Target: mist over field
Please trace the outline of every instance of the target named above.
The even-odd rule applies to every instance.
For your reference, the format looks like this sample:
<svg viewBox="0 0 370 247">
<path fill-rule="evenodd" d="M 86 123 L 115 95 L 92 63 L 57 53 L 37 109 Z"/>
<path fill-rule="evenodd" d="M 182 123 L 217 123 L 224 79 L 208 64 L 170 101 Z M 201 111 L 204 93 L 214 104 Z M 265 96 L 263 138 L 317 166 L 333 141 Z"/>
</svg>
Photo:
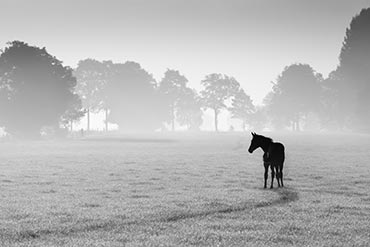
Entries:
<svg viewBox="0 0 370 247">
<path fill-rule="evenodd" d="M 263 189 L 262 151 L 258 151 L 253 155 L 248 155 L 249 137 L 239 134 L 203 135 L 197 137 L 180 135 L 153 136 L 144 138 L 132 137 L 91 138 L 64 142 L 40 141 L 0 144 L 1 172 L 0 179 L 1 189 L 0 240 L 3 246 L 167 246 L 187 246 L 191 245 L 212 246 L 311 246 L 366 246 L 369 239 L 370 216 L 369 199 L 369 152 L 370 138 L 366 135 L 319 135 L 315 136 L 301 135 L 275 135 L 278 140 L 284 142 L 287 150 L 287 159 L 285 165 L 285 188 Z"/>
<path fill-rule="evenodd" d="M 331 0 L 321 1 L 223 0 L 95 1 L 0 0 L 2 11 L 0 21 L 0 246 L 368 246 L 370 239 L 370 165 L 370 0 L 345 1 Z"/>
</svg>

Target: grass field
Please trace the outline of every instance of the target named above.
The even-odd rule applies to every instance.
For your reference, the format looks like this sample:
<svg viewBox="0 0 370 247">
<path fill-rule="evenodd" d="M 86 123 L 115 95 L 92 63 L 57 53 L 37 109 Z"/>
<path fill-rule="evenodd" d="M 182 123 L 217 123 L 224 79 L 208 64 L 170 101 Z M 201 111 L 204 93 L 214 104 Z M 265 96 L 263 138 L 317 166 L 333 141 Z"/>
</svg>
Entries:
<svg viewBox="0 0 370 247">
<path fill-rule="evenodd" d="M 247 151 L 250 140 L 250 135 L 220 134 L 203 134 L 197 137 L 178 135 L 142 137 L 101 137 L 62 141 L 12 142 L 0 142 L 0 246 L 187 246 L 191 245 L 212 246 L 370 246 L 370 137 L 365 135 L 303 135 L 271 136 L 285 144 L 287 156 L 284 171 L 286 188 L 263 189 L 262 150 L 250 155 Z"/>
</svg>

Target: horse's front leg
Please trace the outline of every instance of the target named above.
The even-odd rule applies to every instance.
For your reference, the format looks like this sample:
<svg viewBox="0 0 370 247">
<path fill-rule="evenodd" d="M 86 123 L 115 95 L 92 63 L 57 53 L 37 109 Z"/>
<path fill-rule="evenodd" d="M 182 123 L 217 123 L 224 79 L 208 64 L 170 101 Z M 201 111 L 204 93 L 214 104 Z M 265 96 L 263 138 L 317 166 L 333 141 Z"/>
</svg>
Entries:
<svg viewBox="0 0 370 247">
<path fill-rule="evenodd" d="M 268 170 L 269 164 L 266 162 L 264 162 L 265 171 L 264 176 L 264 188 L 267 188 L 267 184 L 268 174 Z"/>
<path fill-rule="evenodd" d="M 275 174 L 274 167 L 271 163 L 271 185 L 270 187 L 272 190 L 273 186 L 274 178 Z"/>
</svg>

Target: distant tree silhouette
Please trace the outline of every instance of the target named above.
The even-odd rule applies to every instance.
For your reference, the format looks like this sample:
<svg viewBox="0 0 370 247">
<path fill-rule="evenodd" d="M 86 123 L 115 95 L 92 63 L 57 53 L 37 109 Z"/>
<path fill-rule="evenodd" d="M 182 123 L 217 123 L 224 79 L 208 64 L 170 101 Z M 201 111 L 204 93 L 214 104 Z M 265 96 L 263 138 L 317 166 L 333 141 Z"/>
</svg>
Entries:
<svg viewBox="0 0 370 247">
<path fill-rule="evenodd" d="M 74 101 L 76 96 L 73 92 L 76 85 L 76 80 L 72 73 L 72 69 L 61 64 L 63 63 L 47 52 L 45 48 L 39 48 L 20 41 L 14 41 L 9 43 L 0 57 L 0 125 L 4 127 L 5 131 L 14 135 L 26 137 L 34 137 L 39 136 L 41 127 L 46 126 L 58 126 L 62 116 L 68 109 L 70 102 Z"/>
<path fill-rule="evenodd" d="M 238 92 L 240 85 L 235 79 L 235 78 L 224 75 L 213 73 L 215 74 L 208 74 L 205 78 L 201 83 L 204 88 L 200 93 L 202 98 L 202 102 L 205 108 L 209 108 L 213 110 L 214 114 L 215 130 L 218 131 L 218 115 L 222 109 L 226 108 L 225 102 L 232 97 Z"/>
<path fill-rule="evenodd" d="M 163 95 L 164 99 L 167 103 L 169 109 L 168 114 L 169 112 L 169 121 L 171 124 L 172 131 L 176 130 L 175 129 L 176 113 L 178 109 L 178 104 L 180 99 L 185 93 L 187 80 L 186 77 L 180 74 L 179 71 L 168 69 L 166 70 L 164 78 L 160 81 L 159 88 L 160 93 Z"/>
<path fill-rule="evenodd" d="M 117 63 L 111 65 L 109 83 L 107 83 L 106 92 L 107 105 L 110 109 L 109 118 L 109 122 L 115 123 L 119 125 L 120 130 L 125 131 L 134 131 L 138 132 L 147 131 L 152 131 L 161 127 L 166 115 L 165 108 L 165 102 L 161 96 L 154 78 L 137 63 L 129 61 L 125 63 Z"/>
<path fill-rule="evenodd" d="M 80 97 L 76 94 L 75 94 L 72 100 L 69 102 L 68 107 L 66 111 L 61 117 L 61 122 L 64 126 L 68 126 L 69 124 L 70 130 L 71 131 L 73 131 L 73 124 L 75 121 L 79 121 L 85 114 L 85 110 L 83 109 L 82 104 Z"/>
<path fill-rule="evenodd" d="M 107 64 L 93 59 L 80 60 L 77 67 L 74 72 L 77 79 L 77 84 L 76 91 L 80 96 L 82 100 L 82 103 L 86 110 L 87 120 L 87 131 L 91 130 L 90 129 L 90 113 L 98 111 L 103 108 L 104 102 L 103 90 L 106 84 L 107 76 Z"/>
<path fill-rule="evenodd" d="M 242 127 L 244 131 L 246 130 L 246 126 L 251 116 L 254 111 L 254 106 L 251 99 L 249 95 L 247 95 L 243 89 L 240 89 L 235 95 L 235 96 L 232 100 L 232 104 L 230 108 L 229 109 L 232 115 L 232 118 L 238 119 L 242 121 Z"/>
<path fill-rule="evenodd" d="M 308 64 L 292 64 L 284 69 L 284 70 L 277 80 L 273 87 L 272 93 L 268 95 L 265 101 L 268 106 L 268 114 L 272 116 L 274 123 L 278 123 L 278 125 L 286 125 L 289 121 L 292 125 L 292 129 L 297 131 L 301 129 L 299 125 L 300 120 L 304 115 L 310 112 L 317 111 L 319 107 L 321 87 L 319 83 L 322 81 L 322 76 L 314 71 Z"/>
<path fill-rule="evenodd" d="M 264 109 L 269 121 L 275 129 L 276 130 L 281 130 L 285 128 L 287 126 L 292 126 L 292 127 L 294 131 L 295 124 L 294 120 L 294 116 L 290 109 L 286 107 L 286 102 L 284 102 L 283 98 L 279 96 L 280 94 L 281 93 L 277 90 L 278 89 L 273 87 L 273 91 L 269 92 L 265 97 L 263 101 L 264 106 L 265 105 Z"/>
<path fill-rule="evenodd" d="M 255 131 L 261 131 L 266 127 L 267 123 L 268 120 L 266 115 L 266 111 L 265 107 L 257 106 L 255 108 L 254 106 L 254 111 L 249 115 L 248 124 L 252 130 L 253 129 Z"/>
<path fill-rule="evenodd" d="M 178 122 L 182 125 L 183 125 L 187 126 L 188 130 L 199 130 L 202 123 L 203 122 L 202 115 L 203 114 L 201 108 L 202 106 L 200 97 L 197 94 L 195 90 L 189 88 L 185 88 L 177 104 L 178 108 L 176 115 Z"/>
<path fill-rule="evenodd" d="M 322 82 L 322 86 L 321 105 L 319 113 L 321 128 L 329 130 L 336 130 L 343 131 L 352 129 L 356 125 L 356 121 L 357 117 L 355 113 L 355 107 L 358 101 L 356 95 L 354 87 L 347 83 L 338 76 L 338 71 L 334 71 L 329 74 L 329 77 Z"/>
<path fill-rule="evenodd" d="M 339 58 L 339 66 L 334 73 L 336 78 L 335 83 L 340 85 L 333 85 L 334 90 L 337 92 L 338 96 L 337 100 L 339 101 L 338 106 L 340 107 L 346 104 L 347 98 L 355 99 L 354 105 L 352 111 L 355 115 L 357 121 L 351 123 L 354 128 L 363 131 L 370 131 L 370 8 L 362 10 L 359 15 L 355 16 L 347 29 L 343 44 Z M 354 116 L 352 115 L 347 117 L 350 118 Z M 343 94 L 347 97 L 342 97 Z"/>
</svg>

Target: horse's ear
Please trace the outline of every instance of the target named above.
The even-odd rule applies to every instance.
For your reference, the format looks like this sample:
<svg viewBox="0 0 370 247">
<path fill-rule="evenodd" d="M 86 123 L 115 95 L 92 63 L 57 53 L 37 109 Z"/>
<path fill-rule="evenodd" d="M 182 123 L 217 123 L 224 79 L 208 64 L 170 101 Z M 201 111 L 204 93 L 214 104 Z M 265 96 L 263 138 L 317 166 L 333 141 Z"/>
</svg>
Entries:
<svg viewBox="0 0 370 247">
<path fill-rule="evenodd" d="M 251 132 L 252 136 L 255 136 L 255 133 Z"/>
</svg>

